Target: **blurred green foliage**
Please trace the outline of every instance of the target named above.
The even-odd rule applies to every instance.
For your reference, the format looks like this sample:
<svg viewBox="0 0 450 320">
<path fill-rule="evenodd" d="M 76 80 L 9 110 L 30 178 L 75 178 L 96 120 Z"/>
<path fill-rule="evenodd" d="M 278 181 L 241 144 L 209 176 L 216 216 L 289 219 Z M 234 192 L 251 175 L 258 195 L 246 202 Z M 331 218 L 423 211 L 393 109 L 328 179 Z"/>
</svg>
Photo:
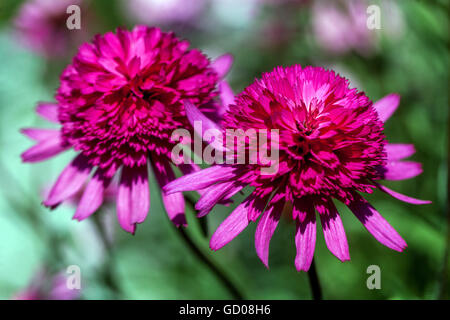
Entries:
<svg viewBox="0 0 450 320">
<path fill-rule="evenodd" d="M 325 298 L 332 299 L 435 299 L 447 287 L 445 298 L 449 298 L 450 269 L 443 270 L 448 228 L 448 41 L 448 1 L 397 1 L 405 23 L 402 35 L 394 39 L 381 35 L 378 51 L 369 57 L 352 52 L 338 57 L 326 52 L 317 45 L 312 34 L 309 6 L 289 7 L 265 6 L 247 23 L 223 24 L 218 17 L 207 11 L 201 19 L 203 27 L 172 26 L 179 36 L 186 38 L 213 57 L 230 51 L 236 58 L 229 80 L 235 92 L 239 92 L 263 72 L 277 66 L 297 63 L 331 67 L 350 79 L 374 101 L 391 92 L 399 92 L 402 97 L 400 108 L 386 124 L 386 134 L 390 142 L 414 143 L 418 152 L 412 158 L 423 163 L 424 173 L 411 180 L 387 183 L 395 190 L 418 198 L 433 200 L 433 205 L 415 206 L 400 202 L 380 192 L 370 196 L 369 200 L 398 231 L 408 243 L 408 249 L 402 254 L 386 249 L 372 237 L 346 208 L 339 206 L 347 233 L 352 261 L 340 263 L 327 249 L 319 230 L 315 259 Z M 58 76 L 69 57 L 63 61 L 48 61 L 29 52 L 15 41 L 11 23 L 21 1 L 1 0 L 0 6 L 0 298 L 6 299 L 27 285 L 34 272 L 45 262 L 57 270 L 74 263 L 82 268 L 84 299 L 117 297 L 129 299 L 225 299 L 231 296 L 208 268 L 191 253 L 165 214 L 154 179 L 151 186 L 151 210 L 147 221 L 139 226 L 136 235 L 132 236 L 119 229 L 113 207 L 97 214 L 112 221 L 116 232 L 111 269 L 120 289 L 118 297 L 110 290 L 102 277 L 105 252 L 96 234 L 93 219 L 79 223 L 70 219 L 74 209 L 68 205 L 51 212 L 40 205 L 42 189 L 53 181 L 73 154 L 65 154 L 53 160 L 33 165 L 21 164 L 20 153 L 32 144 L 19 133 L 20 128 L 47 125 L 34 114 L 35 102 L 51 100 L 58 83 Z M 248 228 L 230 244 L 218 252 L 209 251 L 208 240 L 202 237 L 197 219 L 189 208 L 188 213 L 189 231 L 202 249 L 224 270 L 243 292 L 247 299 L 310 299 L 307 273 L 297 273 L 294 266 L 294 229 L 289 220 L 281 223 L 271 243 L 270 270 L 266 269 L 256 256 L 253 243 L 254 225 Z M 97 22 L 95 28 L 87 31 L 91 35 L 124 25 L 130 27 L 134 23 L 123 16 L 117 1 L 92 1 L 90 9 Z M 367 290 L 367 267 L 373 264 L 379 265 L 382 273 L 382 290 Z M 210 234 L 241 199 L 237 199 L 231 207 L 216 207 L 208 217 Z M 267 26 L 280 23 L 284 30 L 272 42 Z"/>
</svg>

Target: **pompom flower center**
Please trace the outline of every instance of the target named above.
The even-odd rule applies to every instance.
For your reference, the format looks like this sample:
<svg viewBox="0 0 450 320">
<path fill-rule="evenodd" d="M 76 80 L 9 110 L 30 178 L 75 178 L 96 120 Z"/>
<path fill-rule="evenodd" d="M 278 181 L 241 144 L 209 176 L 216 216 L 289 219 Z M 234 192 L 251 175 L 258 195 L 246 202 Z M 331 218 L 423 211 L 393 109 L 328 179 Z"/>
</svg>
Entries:
<svg viewBox="0 0 450 320">
<path fill-rule="evenodd" d="M 364 93 L 349 88 L 348 81 L 333 72 L 319 68 L 294 66 L 289 68 L 277 68 L 272 72 L 268 73 L 244 90 L 225 117 L 224 128 L 255 128 L 279 131 L 279 170 L 273 175 L 260 175 L 259 165 L 249 165 L 255 173 L 247 182 L 255 186 L 277 186 L 293 198 L 309 195 L 332 195 L 338 197 L 348 196 L 350 190 L 356 189 L 363 192 L 372 192 L 373 186 L 370 180 L 380 177 L 379 171 L 385 162 L 383 126 L 371 102 Z"/>
<path fill-rule="evenodd" d="M 85 44 L 81 47 L 72 64 L 67 67 L 61 77 L 61 84 L 57 94 L 59 106 L 59 119 L 63 127 L 62 131 L 63 137 L 67 143 L 88 157 L 91 165 L 109 169 L 113 172 L 122 165 L 132 166 L 145 164 L 148 151 L 155 151 L 160 154 L 169 156 L 172 146 L 169 139 L 173 130 L 177 128 L 190 128 L 189 123 L 185 115 L 183 102 L 186 98 L 202 109 L 209 107 L 216 94 L 215 88 L 218 80 L 218 76 L 207 57 L 197 50 L 188 50 L 189 43 L 179 40 L 171 33 L 163 33 L 159 29 L 139 26 L 130 31 L 118 29 L 116 33 L 108 33 L 102 36 L 96 36 L 93 42 Z"/>
</svg>

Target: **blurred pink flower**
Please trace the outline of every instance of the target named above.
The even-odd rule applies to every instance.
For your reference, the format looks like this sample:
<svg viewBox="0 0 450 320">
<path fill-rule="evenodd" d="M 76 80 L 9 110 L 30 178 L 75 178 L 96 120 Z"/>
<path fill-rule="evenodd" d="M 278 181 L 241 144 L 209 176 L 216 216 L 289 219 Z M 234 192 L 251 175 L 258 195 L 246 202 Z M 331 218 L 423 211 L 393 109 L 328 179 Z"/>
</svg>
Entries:
<svg viewBox="0 0 450 320">
<path fill-rule="evenodd" d="M 18 300 L 74 300 L 80 297 L 80 289 L 69 289 L 67 285 L 67 278 L 64 272 L 61 272 L 56 274 L 52 274 L 46 269 L 42 267 L 34 276 L 27 288 L 14 295 L 13 299 Z"/>
<path fill-rule="evenodd" d="M 122 228 L 131 233 L 135 232 L 137 224 L 143 222 L 147 216 L 150 206 L 148 175 L 148 165 L 152 167 L 157 181 L 161 187 L 175 178 L 171 165 L 171 151 L 177 143 L 169 139 L 175 129 L 181 128 L 193 130 L 186 116 L 183 101 L 188 100 L 203 111 L 217 117 L 221 112 L 221 105 L 216 99 L 219 86 L 226 95 L 227 88 L 222 79 L 231 67 L 232 59 L 231 55 L 224 55 L 212 62 L 198 50 L 189 48 L 189 42 L 178 39 L 173 33 L 164 33 L 160 29 L 143 26 L 137 26 L 131 31 L 118 28 L 116 33 L 110 32 L 95 37 L 93 42 L 83 44 L 72 62 L 61 75 L 61 83 L 56 95 L 57 103 L 40 103 L 36 112 L 46 119 L 60 124 L 61 129 L 24 129 L 23 133 L 38 143 L 23 153 L 22 158 L 24 162 L 39 162 L 55 156 L 64 151 L 72 148 L 79 154 L 62 172 L 43 203 L 51 209 L 73 197 L 87 183 L 73 218 L 81 221 L 94 213 L 105 200 L 105 191 L 115 176 L 120 176 L 116 200 L 117 217 Z M 168 215 L 176 226 L 185 225 L 184 200 L 182 193 L 168 195 L 163 192 L 162 197 Z M 179 169 L 186 174 L 199 169 L 193 164 L 180 164 Z"/>
<path fill-rule="evenodd" d="M 140 23 L 155 25 L 165 25 L 177 23 L 185 23 L 190 22 L 199 16 L 205 9 L 207 4 L 207 0 L 123 0 L 122 3 L 130 17 Z"/>
<path fill-rule="evenodd" d="M 27 0 L 19 10 L 14 22 L 16 30 L 17 38 L 32 50 L 39 54 L 49 57 L 59 57 L 67 54 L 69 49 L 80 41 L 85 33 L 81 30 L 70 30 L 67 28 L 66 21 L 70 14 L 66 12 L 67 8 L 71 5 L 77 5 L 81 6 L 82 0 Z"/>
<path fill-rule="evenodd" d="M 266 144 L 259 139 L 259 144 L 272 145 L 272 130 L 278 130 L 279 142 L 275 147 L 279 152 L 278 159 L 270 159 L 269 164 L 264 163 L 260 153 L 255 154 L 251 144 L 245 144 L 245 159 L 258 155 L 257 160 L 246 164 L 220 164 L 182 177 L 166 185 L 163 189 L 167 194 L 200 189 L 204 192 L 195 207 L 199 212 L 199 217 L 207 215 L 219 201 L 230 198 L 248 185 L 255 189 L 222 223 L 211 238 L 210 248 L 217 251 L 231 241 L 249 225 L 260 217 L 256 230 L 255 239 L 256 252 L 264 264 L 268 266 L 269 244 L 285 206 L 292 205 L 292 218 L 296 223 L 295 243 L 297 248 L 295 263 L 297 270 L 308 270 L 313 258 L 316 240 L 316 210 L 319 215 L 327 247 L 342 262 L 350 259 L 349 249 L 342 221 L 333 201 L 337 199 L 347 205 L 368 231 L 382 244 L 396 251 L 403 251 L 407 244 L 394 229 L 359 193 L 370 193 L 378 189 L 402 201 L 414 204 L 425 204 L 431 202 L 416 199 L 400 194 L 380 184 L 379 180 L 401 180 L 413 178 L 422 172 L 420 163 L 402 160 L 414 154 L 414 145 L 387 143 L 383 130 L 383 124 L 398 107 L 401 98 L 396 94 L 390 94 L 373 104 L 365 94 L 349 87 L 348 81 L 333 72 L 317 67 L 295 65 L 287 68 L 277 67 L 271 72 L 265 73 L 238 96 L 225 115 L 222 125 L 225 136 L 228 130 L 265 130 L 270 133 Z M 261 170 L 269 166 L 276 168 L 273 173 Z M 202 113 L 197 113 L 193 120 L 202 121 Z M 239 146 L 235 144 L 234 157 L 242 156 L 237 150 Z M 234 140 L 234 133 L 230 138 Z"/>
<path fill-rule="evenodd" d="M 370 54 L 376 48 L 376 32 L 367 28 L 367 15 L 366 11 L 368 4 L 362 0 L 336 1 L 321 1 L 319 0 L 314 2 L 312 9 L 313 30 L 317 41 L 324 49 L 337 54 L 345 53 L 353 49 L 364 55 Z"/>
</svg>

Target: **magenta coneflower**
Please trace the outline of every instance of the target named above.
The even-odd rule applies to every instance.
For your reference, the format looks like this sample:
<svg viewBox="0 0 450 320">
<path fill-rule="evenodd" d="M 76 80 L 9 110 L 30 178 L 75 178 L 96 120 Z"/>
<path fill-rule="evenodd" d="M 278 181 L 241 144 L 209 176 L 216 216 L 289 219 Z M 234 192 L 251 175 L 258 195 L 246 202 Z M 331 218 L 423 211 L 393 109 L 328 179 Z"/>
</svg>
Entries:
<svg viewBox="0 0 450 320">
<path fill-rule="evenodd" d="M 295 243 L 297 248 L 295 263 L 297 270 L 308 270 L 313 259 L 316 237 L 316 210 L 319 214 L 327 247 L 341 261 L 350 260 L 348 245 L 342 222 L 332 199 L 336 199 L 346 204 L 367 229 L 379 242 L 396 251 L 402 251 L 407 244 L 388 223 L 359 193 L 371 193 L 377 188 L 403 201 L 415 204 L 430 203 L 402 195 L 379 184 L 377 180 L 401 180 L 415 177 L 422 172 L 420 163 L 401 160 L 415 153 L 413 145 L 387 143 L 383 131 L 383 122 L 388 119 L 397 107 L 400 99 L 397 94 L 391 94 L 373 104 L 365 94 L 349 87 L 348 81 L 333 72 L 317 67 L 305 67 L 296 65 L 288 68 L 277 67 L 274 71 L 264 74 L 240 94 L 224 116 L 223 129 L 279 130 L 279 149 L 278 172 L 271 174 L 261 172 L 261 162 L 250 164 L 221 164 L 182 177 L 166 185 L 164 189 L 167 193 L 203 189 L 203 195 L 195 206 L 200 215 L 205 215 L 220 201 L 231 196 L 246 186 L 253 186 L 254 190 L 228 217 L 218 228 L 210 242 L 211 249 L 218 250 L 227 244 L 251 223 L 260 217 L 255 236 L 256 251 L 263 263 L 268 266 L 269 243 L 286 204 L 292 205 L 292 219 L 296 221 Z"/>
<path fill-rule="evenodd" d="M 64 169 L 43 204 L 53 208 L 74 195 L 88 182 L 73 219 L 83 220 L 96 211 L 104 200 L 104 191 L 116 174 L 120 176 L 117 198 L 117 214 L 121 228 L 134 234 L 137 223 L 142 223 L 146 217 L 150 206 L 148 179 L 148 164 L 152 166 L 156 179 L 161 186 L 175 178 L 170 163 L 170 153 L 174 143 L 170 141 L 171 133 L 178 128 L 190 128 L 182 101 L 188 100 L 204 112 L 218 113 L 219 106 L 215 100 L 217 84 L 231 66 L 231 56 L 224 55 L 212 63 L 199 50 L 188 50 L 189 42 L 177 39 L 173 33 L 165 33 L 156 28 L 137 26 L 131 31 L 120 29 L 95 37 L 92 43 L 83 44 L 71 63 L 61 75 L 61 83 L 56 95 L 57 103 L 40 103 L 36 111 L 45 119 L 61 124 L 61 129 L 25 129 L 24 134 L 39 142 L 21 155 L 24 162 L 36 162 L 50 158 L 71 147 L 80 154 Z M 176 225 L 185 225 L 184 200 L 181 193 L 168 195 L 163 193 L 163 200 L 169 216 Z M 179 166 L 185 174 L 198 168 L 188 164 Z"/>
</svg>

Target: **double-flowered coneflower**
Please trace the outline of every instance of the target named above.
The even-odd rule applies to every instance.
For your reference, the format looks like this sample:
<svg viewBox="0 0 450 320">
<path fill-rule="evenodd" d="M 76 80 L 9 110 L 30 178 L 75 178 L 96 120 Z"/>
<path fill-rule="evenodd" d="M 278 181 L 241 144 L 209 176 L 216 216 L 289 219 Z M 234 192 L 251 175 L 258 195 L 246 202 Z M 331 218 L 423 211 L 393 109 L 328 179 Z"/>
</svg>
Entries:
<svg viewBox="0 0 450 320">
<path fill-rule="evenodd" d="M 403 201 L 415 204 L 430 203 L 399 194 L 378 183 L 381 180 L 404 180 L 418 175 L 422 172 L 420 163 L 402 160 L 415 153 L 413 145 L 387 143 L 383 131 L 383 124 L 397 108 L 400 98 L 397 94 L 390 94 L 374 104 L 363 92 L 349 88 L 348 81 L 333 72 L 317 67 L 303 67 L 297 65 L 287 68 L 278 67 L 270 73 L 266 73 L 243 91 L 230 106 L 224 117 L 222 128 L 225 138 L 229 129 L 241 129 L 246 133 L 250 128 L 258 131 L 279 132 L 277 149 L 279 154 L 277 170 L 271 174 L 261 170 L 265 164 L 260 160 L 243 164 L 217 164 L 208 168 L 182 177 L 166 185 L 164 189 L 167 193 L 203 189 L 203 194 L 195 207 L 204 216 L 220 201 L 228 198 L 246 186 L 255 187 L 252 192 L 226 219 L 217 229 L 210 242 L 211 249 L 218 250 L 227 244 L 251 223 L 259 219 L 255 236 L 256 252 L 264 264 L 268 267 L 269 243 L 285 207 L 292 207 L 292 218 L 296 224 L 295 242 L 297 250 L 295 265 L 298 270 L 308 270 L 312 262 L 316 239 L 316 210 L 320 218 L 326 244 L 330 251 L 342 261 L 351 259 L 343 225 L 333 199 L 343 202 L 379 242 L 396 251 L 401 251 L 406 247 L 406 243 L 384 218 L 362 197 L 361 193 L 371 193 L 377 188 Z M 203 121 L 201 113 L 195 112 L 194 120 Z M 251 147 L 247 142 L 245 151 L 250 155 Z M 266 141 L 273 139 L 269 133 Z"/>
<path fill-rule="evenodd" d="M 55 207 L 75 194 L 84 187 L 84 191 L 73 218 L 82 221 L 96 211 L 104 200 L 104 191 L 116 175 L 120 175 L 117 197 L 117 215 L 121 227 L 134 234 L 137 224 L 143 222 L 149 210 L 150 202 L 148 180 L 148 164 L 152 166 L 157 181 L 162 186 L 175 178 L 170 162 L 170 156 L 174 143 L 169 139 L 176 128 L 191 128 L 186 116 L 183 101 L 189 101 L 204 112 L 212 114 L 220 114 L 220 104 L 216 103 L 217 86 L 231 65 L 231 56 L 225 55 L 211 63 L 206 56 L 197 50 L 188 50 L 189 42 L 177 39 L 173 33 L 165 33 L 157 28 L 138 26 L 131 31 L 121 29 L 95 37 L 92 43 L 83 44 L 71 63 L 62 74 L 56 96 L 57 103 L 40 103 L 36 112 L 46 119 L 60 124 L 60 129 L 24 129 L 24 133 L 38 143 L 22 154 L 23 162 L 36 162 L 50 158 L 70 148 L 79 153 L 75 158 L 62 172 L 43 203 L 49 207 Z M 163 200 L 169 216 L 176 225 L 186 225 L 184 214 L 184 200 L 181 193 L 168 195 L 163 192 Z M 179 166 L 184 173 L 192 172 L 197 167 L 188 164 Z"/>
</svg>

